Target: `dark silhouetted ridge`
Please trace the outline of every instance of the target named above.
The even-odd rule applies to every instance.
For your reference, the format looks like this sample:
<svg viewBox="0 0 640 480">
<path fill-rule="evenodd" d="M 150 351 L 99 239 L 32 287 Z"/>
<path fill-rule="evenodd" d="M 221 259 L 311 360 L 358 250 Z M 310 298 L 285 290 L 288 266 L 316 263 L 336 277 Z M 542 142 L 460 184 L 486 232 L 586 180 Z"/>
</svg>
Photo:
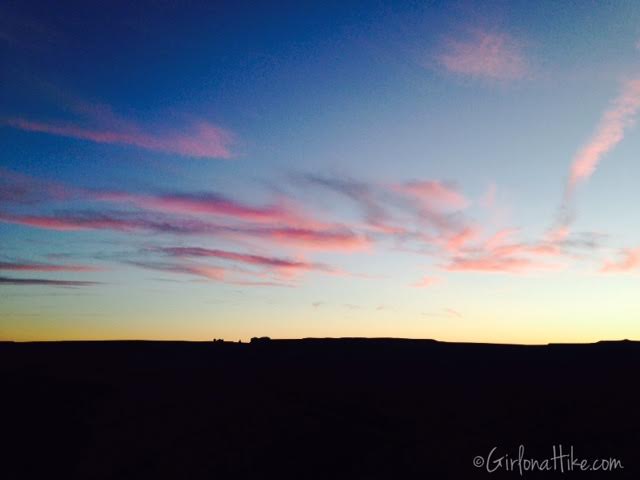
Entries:
<svg viewBox="0 0 640 480">
<path fill-rule="evenodd" d="M 579 458 L 619 457 L 625 468 L 605 478 L 639 478 L 640 400 L 636 377 L 640 369 L 640 343 L 629 341 L 608 341 L 589 344 L 499 345 L 388 338 L 313 338 L 281 340 L 258 338 L 250 343 L 228 342 L 137 341 L 0 343 L 1 407 L 3 414 L 3 478 L 134 479 L 198 479 L 253 478 L 339 479 L 520 478 L 515 472 L 489 474 L 472 466 L 473 457 L 487 454 L 494 446 L 516 457 L 518 445 L 525 444 L 528 456 L 549 457 L 554 444 L 572 445 Z M 567 478 L 548 472 L 523 478 Z M 584 478 L 603 478 L 585 473 Z"/>
</svg>

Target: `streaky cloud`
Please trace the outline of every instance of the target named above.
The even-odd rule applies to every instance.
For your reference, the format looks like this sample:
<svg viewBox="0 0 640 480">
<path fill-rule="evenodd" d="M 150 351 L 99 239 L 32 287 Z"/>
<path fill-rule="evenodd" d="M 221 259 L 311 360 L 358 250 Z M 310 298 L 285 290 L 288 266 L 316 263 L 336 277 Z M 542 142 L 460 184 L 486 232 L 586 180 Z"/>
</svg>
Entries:
<svg viewBox="0 0 640 480">
<path fill-rule="evenodd" d="M 102 282 L 86 281 L 81 281 L 59 280 L 35 278 L 20 278 L 0 276 L 0 285 L 30 286 L 46 286 L 69 287 L 80 287 L 100 285 Z"/>
<path fill-rule="evenodd" d="M 519 43 L 509 35 L 503 32 L 472 29 L 465 35 L 458 38 L 449 38 L 436 58 L 439 64 L 450 73 L 475 78 L 506 81 L 521 79 L 527 75 L 529 68 Z"/>
<path fill-rule="evenodd" d="M 207 214 L 234 218 L 256 222 L 301 222 L 303 217 L 301 213 L 295 212 L 293 207 L 282 202 L 265 206 L 253 206 L 230 199 L 218 193 L 179 193 L 159 195 L 149 195 L 124 192 L 95 192 L 89 195 L 96 200 L 114 203 L 129 203 L 139 208 L 164 212 L 192 214 Z"/>
<path fill-rule="evenodd" d="M 594 134 L 586 144 L 577 152 L 572 161 L 562 200 L 558 209 L 554 223 L 547 234 L 548 239 L 552 241 L 561 242 L 569 235 L 576 216 L 574 193 L 577 186 L 581 183 L 585 182 L 592 176 L 605 155 L 615 148 L 623 139 L 627 130 L 635 123 L 635 119 L 640 108 L 640 78 L 636 77 L 623 83 L 620 93 L 603 114 Z"/>
<path fill-rule="evenodd" d="M 319 271 L 329 273 L 338 273 L 337 269 L 321 263 L 317 263 L 278 257 L 270 257 L 261 255 L 241 253 L 218 249 L 212 249 L 196 247 L 164 247 L 159 249 L 162 253 L 177 257 L 203 257 L 214 258 L 233 261 L 251 265 L 273 268 L 279 271 L 294 273 L 300 271 Z"/>
<path fill-rule="evenodd" d="M 73 190 L 62 184 L 49 181 L 44 181 L 0 167 L 0 204 L 32 204 L 48 200 L 66 200 L 71 198 Z"/>
<path fill-rule="evenodd" d="M 0 270 L 19 271 L 57 272 L 92 272 L 99 271 L 99 268 L 87 265 L 70 264 L 64 265 L 36 263 L 14 262 L 0 262 Z"/>
<path fill-rule="evenodd" d="M 371 247 L 371 240 L 345 226 L 336 224 L 322 228 L 310 228 L 293 226 L 247 225 L 225 225 L 197 220 L 159 216 L 132 215 L 127 213 L 116 213 L 85 212 L 72 214 L 67 213 L 47 216 L 33 215 L 20 215 L 0 213 L 0 222 L 18 224 L 36 228 L 60 231 L 109 230 L 127 233 L 127 232 L 144 231 L 177 235 L 208 235 L 280 242 L 306 249 L 346 251 L 365 250 Z"/>
<path fill-rule="evenodd" d="M 409 181 L 397 186 L 396 189 L 421 201 L 427 206 L 431 208 L 460 210 L 469 206 L 469 201 L 453 185 L 438 181 L 428 180 L 429 181 L 419 180 Z"/>
<path fill-rule="evenodd" d="M 5 125 L 28 132 L 35 132 L 90 141 L 95 143 L 128 145 L 148 150 L 196 158 L 215 158 L 228 159 L 232 157 L 230 148 L 234 141 L 234 136 L 229 132 L 209 122 L 199 121 L 181 130 L 170 130 L 166 132 L 148 133 L 135 123 L 132 128 L 122 128 L 117 125 L 108 125 L 92 128 L 79 125 L 37 121 L 19 117 L 17 118 L 7 118 L 2 121 Z"/>
<path fill-rule="evenodd" d="M 555 269 L 553 266 L 537 262 L 529 258 L 486 254 L 477 256 L 467 257 L 455 257 L 449 264 L 445 266 L 446 270 L 454 272 L 467 271 L 509 273 L 522 273 L 539 270 L 546 270 Z"/>
<path fill-rule="evenodd" d="M 556 263 L 550 263 L 549 260 L 564 255 L 559 245 L 545 241 L 530 243 L 517 241 L 513 237 L 518 233 L 518 229 L 506 228 L 498 231 L 484 241 L 481 245 L 464 249 L 452 257 L 443 267 L 446 271 L 457 272 L 488 272 L 518 274 L 539 271 L 559 270 L 563 265 Z"/>
<path fill-rule="evenodd" d="M 178 213 L 192 215 L 209 215 L 259 223 L 292 224 L 313 227 L 321 227 L 327 224 L 313 219 L 311 214 L 291 198 L 280 195 L 272 202 L 265 205 L 254 205 L 239 201 L 217 192 L 180 192 L 156 194 L 111 190 L 95 190 L 73 187 L 53 181 L 39 179 L 0 168 L 0 201 L 6 205 L 17 205 L 59 200 L 75 200 L 87 202 L 99 202 L 132 206 L 138 209 L 164 213 Z"/>
<path fill-rule="evenodd" d="M 601 273 L 618 273 L 629 272 L 640 269 L 640 248 L 634 248 L 632 249 L 625 249 L 620 252 L 620 258 L 616 261 L 608 261 L 604 263 L 600 270 Z"/>
<path fill-rule="evenodd" d="M 152 222 L 140 219 L 124 218 L 120 218 L 102 213 L 45 215 L 17 215 L 0 213 L 0 222 L 18 224 L 31 227 L 49 230 L 64 231 L 99 230 L 111 230 L 123 232 L 128 232 L 143 229 L 152 229 L 161 230 L 163 225 L 168 229 L 170 225 L 164 224 L 155 224 Z"/>
<path fill-rule="evenodd" d="M 633 124 L 640 107 L 640 77 L 625 82 L 619 95 L 612 103 L 609 108 L 603 115 L 594 135 L 576 155 L 573 160 L 567 189 L 571 190 L 579 183 L 585 181 L 591 177 L 605 154 L 611 151 L 624 137 L 626 130 Z"/>
<path fill-rule="evenodd" d="M 303 177 L 305 181 L 313 185 L 321 187 L 344 196 L 350 199 L 360 206 L 364 214 L 366 220 L 371 226 L 385 230 L 392 228 L 385 224 L 389 218 L 389 214 L 378 199 L 380 194 L 372 184 L 347 178 L 338 178 L 325 175 L 309 174 Z"/>
<path fill-rule="evenodd" d="M 208 279 L 208 280 L 223 281 L 227 273 L 227 270 L 221 267 L 214 266 L 192 265 L 179 264 L 149 261 L 128 261 L 127 264 L 146 269 L 171 273 L 175 273 L 192 275 Z"/>
<path fill-rule="evenodd" d="M 184 274 L 198 277 L 202 279 L 228 284 L 244 286 L 263 286 L 292 287 L 296 285 L 268 279 L 266 280 L 257 280 L 238 277 L 234 271 L 219 266 L 188 264 L 182 264 L 151 261 L 128 261 L 127 264 L 141 268 L 176 274 Z"/>
</svg>

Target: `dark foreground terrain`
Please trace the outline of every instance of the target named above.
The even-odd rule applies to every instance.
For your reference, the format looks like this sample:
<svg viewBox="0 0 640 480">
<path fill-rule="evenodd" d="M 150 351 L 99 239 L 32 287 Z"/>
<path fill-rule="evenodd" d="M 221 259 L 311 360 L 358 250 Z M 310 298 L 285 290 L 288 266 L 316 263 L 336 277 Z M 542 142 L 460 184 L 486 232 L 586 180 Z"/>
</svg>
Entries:
<svg viewBox="0 0 640 480">
<path fill-rule="evenodd" d="M 262 341 L 250 344 L 159 342 L 81 342 L 0 344 L 0 400 L 3 441 L 0 478 L 131 479 L 156 478 L 184 479 L 265 478 L 328 479 L 487 478 L 640 478 L 640 344 L 632 342 L 605 342 L 589 345 L 507 346 L 380 339 Z M 575 459 L 619 458 L 624 468 L 609 472 L 566 471 L 561 474 L 559 458 L 554 469 L 543 473 L 500 469 L 493 473 L 473 466 L 474 456 L 486 457 L 495 446 L 494 460 L 505 454 L 516 459 L 522 443 L 525 458 L 542 460 L 573 446 Z"/>
</svg>

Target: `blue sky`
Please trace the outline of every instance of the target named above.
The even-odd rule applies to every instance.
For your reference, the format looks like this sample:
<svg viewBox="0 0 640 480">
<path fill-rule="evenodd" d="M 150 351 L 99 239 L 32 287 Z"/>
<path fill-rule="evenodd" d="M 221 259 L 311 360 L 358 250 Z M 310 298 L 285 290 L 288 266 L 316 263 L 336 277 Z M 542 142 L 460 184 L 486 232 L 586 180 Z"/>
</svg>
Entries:
<svg viewBox="0 0 640 480">
<path fill-rule="evenodd" d="M 640 10 L 634 3 L 462 2 L 289 3 L 175 2 L 99 5 L 76 3 L 9 2 L 0 9 L 0 49 L 2 53 L 0 184 L 0 337 L 15 340 L 81 338 L 224 338 L 324 336 L 408 336 L 453 340 L 536 343 L 638 337 L 636 288 L 640 266 L 640 233 L 636 220 L 639 137 L 635 123 L 640 104 Z"/>
</svg>

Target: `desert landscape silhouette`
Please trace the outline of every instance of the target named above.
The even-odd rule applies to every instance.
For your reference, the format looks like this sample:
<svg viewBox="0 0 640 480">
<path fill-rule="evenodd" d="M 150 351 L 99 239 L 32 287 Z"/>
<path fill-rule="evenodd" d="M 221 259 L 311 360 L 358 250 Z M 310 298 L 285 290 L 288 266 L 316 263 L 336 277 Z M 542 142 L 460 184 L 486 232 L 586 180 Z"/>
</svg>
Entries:
<svg viewBox="0 0 640 480">
<path fill-rule="evenodd" d="M 611 472 L 526 472 L 526 478 L 562 478 L 568 474 L 599 478 L 638 478 L 639 410 L 640 392 L 632 373 L 640 370 L 640 343 L 628 341 L 536 346 L 446 343 L 428 340 L 346 338 L 328 339 L 274 340 L 256 338 L 251 342 L 148 342 L 140 341 L 8 343 L 0 344 L 0 374 L 3 382 L 2 411 L 8 413 L 3 424 L 4 437 L 11 440 L 4 451 L 3 469 L 8 478 L 43 478 L 63 471 L 65 478 L 468 478 L 508 478 L 518 472 L 496 471 L 490 474 L 472 465 L 475 456 L 486 456 L 494 446 L 515 458 L 521 444 L 531 458 L 550 458 L 552 446 L 572 448 L 580 459 L 616 458 L 624 468 Z"/>
</svg>

